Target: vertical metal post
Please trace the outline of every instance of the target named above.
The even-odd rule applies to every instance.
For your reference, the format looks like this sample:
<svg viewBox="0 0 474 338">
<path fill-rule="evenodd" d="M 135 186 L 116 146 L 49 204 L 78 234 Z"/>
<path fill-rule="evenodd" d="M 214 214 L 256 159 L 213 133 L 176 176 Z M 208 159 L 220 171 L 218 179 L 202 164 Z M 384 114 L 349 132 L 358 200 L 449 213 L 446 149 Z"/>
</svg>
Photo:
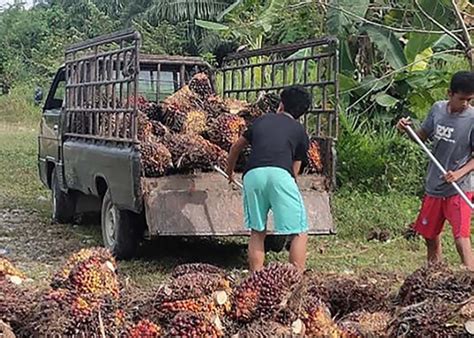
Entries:
<svg viewBox="0 0 474 338">
<path fill-rule="evenodd" d="M 158 63 L 157 66 L 156 86 L 156 102 L 159 103 L 160 101 L 160 97 L 161 75 L 161 63 Z"/>
</svg>

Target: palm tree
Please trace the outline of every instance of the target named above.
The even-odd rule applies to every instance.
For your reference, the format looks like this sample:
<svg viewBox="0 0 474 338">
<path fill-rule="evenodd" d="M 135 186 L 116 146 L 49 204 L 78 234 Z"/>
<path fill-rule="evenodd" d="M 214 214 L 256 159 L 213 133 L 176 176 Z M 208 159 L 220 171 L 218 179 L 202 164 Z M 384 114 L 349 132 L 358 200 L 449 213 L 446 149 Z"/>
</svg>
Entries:
<svg viewBox="0 0 474 338">
<path fill-rule="evenodd" d="M 238 1 L 234 0 L 152 0 L 152 3 L 147 12 L 150 18 L 156 20 L 165 20 L 172 23 L 182 22 L 185 21 L 194 22 L 194 19 L 204 19 L 208 20 L 216 18 L 221 13 L 228 7 Z"/>
<path fill-rule="evenodd" d="M 206 49 L 203 44 L 203 39 L 209 42 L 208 33 L 195 25 L 195 19 L 208 20 L 214 20 L 231 5 L 242 0 L 152 0 L 152 3 L 146 12 L 146 14 L 151 24 L 156 24 L 162 21 L 166 21 L 172 23 L 186 22 L 188 25 L 188 37 L 190 42 L 187 49 L 192 54 L 197 54 Z"/>
</svg>

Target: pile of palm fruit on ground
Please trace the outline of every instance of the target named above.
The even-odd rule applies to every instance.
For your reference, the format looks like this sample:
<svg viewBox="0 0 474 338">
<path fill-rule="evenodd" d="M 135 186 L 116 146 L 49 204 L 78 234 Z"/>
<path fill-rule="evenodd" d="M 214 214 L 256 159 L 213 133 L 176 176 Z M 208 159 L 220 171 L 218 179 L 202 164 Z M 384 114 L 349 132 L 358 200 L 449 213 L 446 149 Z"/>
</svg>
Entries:
<svg viewBox="0 0 474 338">
<path fill-rule="evenodd" d="M 209 264 L 186 264 L 175 267 L 166 282 L 148 290 L 143 290 L 126 282 L 120 275 L 115 261 L 107 250 L 92 247 L 73 254 L 53 276 L 48 287 L 38 288 L 6 259 L 0 257 L 0 336 L 10 337 L 37 336 L 99 336 L 153 337 L 164 336 L 195 337 L 285 337 L 290 336 L 313 337 L 383 337 L 468 336 L 474 320 L 474 277 L 472 273 L 453 270 L 442 264 L 421 268 L 403 280 L 393 276 L 373 273 L 361 276 L 322 274 L 310 272 L 301 273 L 289 264 L 271 263 L 264 270 L 251 274 L 239 271 L 229 272 Z"/>
<path fill-rule="evenodd" d="M 279 103 L 279 95 L 261 93 L 255 103 L 251 104 L 246 102 L 233 99 L 223 99 L 214 93 L 209 78 L 203 73 L 198 73 L 190 80 L 189 85 L 185 86 L 159 104 L 148 101 L 141 97 L 136 98 L 135 102 L 138 108 L 137 128 L 140 147 L 143 175 L 147 177 L 156 177 L 178 173 L 188 173 L 198 171 L 211 171 L 214 165 L 225 168 L 227 156 L 231 146 L 258 117 L 268 113 L 276 113 Z M 308 154 L 309 160 L 306 169 L 307 174 L 321 172 L 322 168 L 318 142 L 313 140 Z M 242 170 L 250 149 L 246 149 L 239 160 L 237 170 Z"/>
</svg>

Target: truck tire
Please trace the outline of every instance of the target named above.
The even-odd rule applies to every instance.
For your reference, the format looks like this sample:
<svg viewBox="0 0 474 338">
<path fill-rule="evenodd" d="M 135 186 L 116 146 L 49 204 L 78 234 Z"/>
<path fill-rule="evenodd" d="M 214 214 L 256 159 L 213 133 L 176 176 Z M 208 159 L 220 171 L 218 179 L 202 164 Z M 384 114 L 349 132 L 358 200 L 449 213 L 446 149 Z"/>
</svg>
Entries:
<svg viewBox="0 0 474 338">
<path fill-rule="evenodd" d="M 70 223 L 73 221 L 75 212 L 75 200 L 72 195 L 68 194 L 61 190 L 57 176 L 56 168 L 53 168 L 51 175 L 51 180 L 52 202 L 52 217 L 54 222 L 63 223 Z"/>
<path fill-rule="evenodd" d="M 111 198 L 111 194 L 108 188 L 102 200 L 101 217 L 102 236 L 103 238 L 104 246 L 110 250 L 117 259 L 127 259 L 131 258 L 135 255 L 139 239 L 138 232 L 133 223 L 134 216 L 132 212 L 124 210 L 121 210 L 114 205 Z"/>
<path fill-rule="evenodd" d="M 264 248 L 265 246 L 265 252 L 269 252 L 271 251 L 276 252 L 280 252 L 285 248 L 287 240 L 287 236 L 283 235 L 269 235 L 265 237 Z"/>
</svg>

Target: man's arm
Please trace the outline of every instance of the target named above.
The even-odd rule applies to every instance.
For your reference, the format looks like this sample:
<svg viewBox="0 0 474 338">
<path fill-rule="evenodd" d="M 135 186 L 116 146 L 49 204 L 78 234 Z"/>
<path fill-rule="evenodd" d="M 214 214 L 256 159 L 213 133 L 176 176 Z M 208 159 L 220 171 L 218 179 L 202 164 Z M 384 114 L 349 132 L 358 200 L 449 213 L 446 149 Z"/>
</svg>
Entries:
<svg viewBox="0 0 474 338">
<path fill-rule="evenodd" d="M 293 166 L 292 170 L 293 168 L 294 177 L 296 178 L 299 174 L 301 169 L 302 161 L 295 161 L 293 162 Z"/>
<path fill-rule="evenodd" d="M 444 176 L 445 180 L 449 183 L 456 182 L 460 179 L 474 171 L 474 158 L 473 158 L 465 165 L 459 169 L 455 171 L 448 171 L 446 175 Z"/>
<path fill-rule="evenodd" d="M 406 127 L 408 126 L 412 126 L 412 121 L 408 118 L 403 118 L 401 119 L 400 119 L 396 126 L 398 130 L 402 132 L 406 132 Z M 424 130 L 420 128 L 421 129 L 415 130 L 415 132 L 422 141 L 424 142 L 428 139 L 428 135 L 427 134 Z M 412 138 L 408 133 L 406 134 L 411 138 Z"/>
<path fill-rule="evenodd" d="M 235 166 L 237 162 L 238 158 L 240 154 L 243 150 L 249 143 L 245 137 L 241 136 L 232 146 L 229 152 L 227 163 L 227 165 L 226 172 L 229 177 L 229 182 L 233 182 L 233 178 Z"/>
</svg>

